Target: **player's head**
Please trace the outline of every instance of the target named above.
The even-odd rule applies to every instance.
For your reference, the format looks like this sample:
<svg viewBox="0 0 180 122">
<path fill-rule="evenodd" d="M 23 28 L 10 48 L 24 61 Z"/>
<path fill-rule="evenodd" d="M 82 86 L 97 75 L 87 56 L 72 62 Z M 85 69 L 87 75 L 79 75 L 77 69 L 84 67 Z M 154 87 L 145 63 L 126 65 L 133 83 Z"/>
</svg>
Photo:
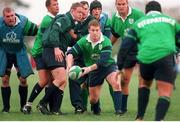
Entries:
<svg viewBox="0 0 180 122">
<path fill-rule="evenodd" d="M 7 7 L 3 9 L 3 18 L 5 23 L 9 26 L 14 26 L 16 23 L 16 17 L 15 13 L 13 9 L 9 7 Z"/>
<path fill-rule="evenodd" d="M 117 10 L 120 15 L 126 15 L 127 14 L 129 9 L 128 0 L 116 0 L 116 1 L 115 5 Z"/>
<path fill-rule="evenodd" d="M 91 2 L 90 7 L 90 14 L 93 16 L 98 20 L 100 19 L 100 15 L 102 11 L 102 5 L 100 1 L 96 0 L 95 0 Z"/>
<path fill-rule="evenodd" d="M 81 3 L 77 2 L 73 3 L 70 9 L 70 11 L 72 15 L 74 20 L 77 21 L 82 21 L 83 9 L 83 5 Z"/>
<path fill-rule="evenodd" d="M 59 13 L 59 5 L 57 0 L 46 0 L 45 5 L 49 12 L 55 16 Z"/>
<path fill-rule="evenodd" d="M 95 19 L 91 21 L 90 21 L 88 25 L 88 30 L 90 35 L 90 39 L 94 42 L 96 42 L 100 40 L 101 32 L 100 23 Z"/>
<path fill-rule="evenodd" d="M 155 11 L 162 12 L 160 3 L 159 3 L 156 1 L 151 1 L 147 3 L 145 9 L 146 14 L 147 13 L 151 11 Z"/>
<path fill-rule="evenodd" d="M 82 18 L 83 20 L 87 18 L 88 17 L 89 9 L 89 3 L 86 1 L 82 1 L 80 2 L 83 6 L 83 14 Z"/>
</svg>

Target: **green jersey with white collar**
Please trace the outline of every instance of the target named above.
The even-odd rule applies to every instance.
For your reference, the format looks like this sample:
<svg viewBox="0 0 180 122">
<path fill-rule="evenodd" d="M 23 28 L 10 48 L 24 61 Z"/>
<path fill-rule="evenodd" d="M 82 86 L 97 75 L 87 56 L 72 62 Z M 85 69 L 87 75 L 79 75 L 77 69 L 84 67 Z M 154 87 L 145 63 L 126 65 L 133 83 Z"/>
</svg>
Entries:
<svg viewBox="0 0 180 122">
<path fill-rule="evenodd" d="M 90 39 L 89 35 L 86 36 L 82 38 L 73 46 L 71 50 L 74 57 L 78 57 L 82 56 L 84 60 L 86 66 L 89 66 L 96 63 L 99 66 L 108 66 L 115 63 L 114 59 L 112 57 L 112 45 L 110 40 L 105 36 L 101 35 L 101 37 L 99 41 L 95 43 L 93 43 Z"/>
<path fill-rule="evenodd" d="M 113 36 L 115 36 L 117 38 L 121 37 L 122 38 L 124 37 L 124 33 L 126 30 L 127 29 L 133 25 L 138 19 L 144 16 L 144 13 L 137 9 L 136 9 L 129 7 L 129 12 L 126 19 L 125 20 L 117 13 L 119 12 L 114 13 L 114 14 L 112 18 L 112 32 Z"/>
</svg>

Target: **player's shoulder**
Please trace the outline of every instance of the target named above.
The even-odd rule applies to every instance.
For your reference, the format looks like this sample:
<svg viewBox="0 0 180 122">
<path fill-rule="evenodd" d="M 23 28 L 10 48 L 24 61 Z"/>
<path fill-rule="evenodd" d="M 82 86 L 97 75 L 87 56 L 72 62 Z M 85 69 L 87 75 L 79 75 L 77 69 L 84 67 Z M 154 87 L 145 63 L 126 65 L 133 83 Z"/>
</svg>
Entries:
<svg viewBox="0 0 180 122">
<path fill-rule="evenodd" d="M 21 22 L 26 22 L 28 19 L 26 16 L 19 14 L 16 13 L 15 15 L 18 17 Z"/>
<path fill-rule="evenodd" d="M 103 44 L 106 45 L 107 45 L 111 46 L 112 45 L 111 41 L 107 36 L 103 35 L 103 40 L 104 38 Z"/>
<path fill-rule="evenodd" d="M 144 12 L 137 8 L 132 8 L 132 13 L 133 15 L 137 15 L 141 17 L 145 16 Z"/>
<path fill-rule="evenodd" d="M 51 23 L 51 21 L 55 18 L 50 17 L 52 16 L 47 15 L 43 17 L 41 24 L 41 26 L 44 26 Z"/>
</svg>

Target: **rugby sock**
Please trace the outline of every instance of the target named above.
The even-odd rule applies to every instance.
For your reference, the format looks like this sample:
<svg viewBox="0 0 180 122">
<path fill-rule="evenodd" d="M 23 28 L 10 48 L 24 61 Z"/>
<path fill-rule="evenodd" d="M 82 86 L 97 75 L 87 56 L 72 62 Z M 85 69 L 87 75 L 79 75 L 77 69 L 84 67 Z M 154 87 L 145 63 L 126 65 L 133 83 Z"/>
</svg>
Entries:
<svg viewBox="0 0 180 122">
<path fill-rule="evenodd" d="M 28 87 L 26 86 L 19 86 L 19 89 L 20 101 L 21 108 L 23 108 L 23 107 L 26 103 L 28 91 Z"/>
<path fill-rule="evenodd" d="M 148 88 L 144 87 L 140 88 L 138 90 L 138 107 L 137 118 L 136 116 L 137 120 L 139 118 L 143 118 L 148 104 L 149 99 L 150 91 Z"/>
<path fill-rule="evenodd" d="M 122 97 L 122 104 L 121 108 L 122 112 L 126 112 L 127 110 L 127 105 L 128 95 L 123 94 Z"/>
<path fill-rule="evenodd" d="M 47 104 L 49 100 L 50 98 L 51 100 L 51 97 L 54 92 L 55 91 L 59 89 L 59 88 L 52 83 L 53 84 L 50 84 L 47 90 L 47 91 L 44 96 L 40 101 L 40 104 Z"/>
<path fill-rule="evenodd" d="M 38 83 L 36 83 L 35 86 L 34 86 L 30 96 L 28 100 L 28 102 L 32 103 L 34 100 L 39 94 L 42 90 L 43 88 L 42 89 Z"/>
<path fill-rule="evenodd" d="M 114 91 L 113 94 L 113 99 L 114 103 L 115 111 L 117 111 L 121 110 L 122 100 L 122 95 L 121 91 Z"/>
<path fill-rule="evenodd" d="M 81 91 L 81 95 L 84 108 L 87 110 L 88 100 L 88 92 L 87 88 L 82 88 Z"/>
<path fill-rule="evenodd" d="M 59 112 L 60 108 L 62 103 L 63 97 L 64 92 L 63 91 L 59 89 L 60 90 L 55 91 L 53 95 L 53 99 L 54 103 L 53 101 L 54 105 L 53 110 L 55 112 Z"/>
<path fill-rule="evenodd" d="M 3 109 L 9 110 L 10 108 L 10 102 L 11 88 L 9 87 L 1 87 L 2 98 L 3 102 Z"/>
<path fill-rule="evenodd" d="M 101 111 L 100 106 L 100 104 L 99 100 L 95 103 L 91 103 L 91 108 L 94 114 L 99 115 Z"/>
<path fill-rule="evenodd" d="M 155 121 L 162 121 L 164 118 L 168 110 L 170 103 L 170 98 L 168 97 L 163 96 L 165 97 L 159 97 L 156 107 Z"/>
<path fill-rule="evenodd" d="M 54 99 L 49 99 L 47 103 L 49 104 L 49 107 L 50 111 L 53 111 L 53 108 L 54 104 L 53 106 Z M 45 87 L 45 95 L 47 93 L 48 87 Z M 54 94 L 53 93 L 53 95 L 54 95 Z"/>
</svg>

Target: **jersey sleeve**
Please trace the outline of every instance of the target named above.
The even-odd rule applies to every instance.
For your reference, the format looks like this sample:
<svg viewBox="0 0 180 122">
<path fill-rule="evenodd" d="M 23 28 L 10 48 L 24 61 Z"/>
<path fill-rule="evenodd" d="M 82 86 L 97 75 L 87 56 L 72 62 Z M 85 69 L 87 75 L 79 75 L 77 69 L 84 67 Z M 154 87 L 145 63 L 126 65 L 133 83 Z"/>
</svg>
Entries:
<svg viewBox="0 0 180 122">
<path fill-rule="evenodd" d="M 135 30 L 131 28 L 132 29 L 128 29 L 127 32 L 126 34 L 125 32 L 125 37 L 124 37 L 121 45 L 120 50 L 118 54 L 118 61 L 117 63 L 119 70 L 122 70 L 125 62 L 126 57 L 131 50 L 131 49 L 135 49 L 132 47 L 136 46 L 138 41 L 137 40 L 137 34 Z"/>
<path fill-rule="evenodd" d="M 67 18 L 66 20 L 66 17 L 61 17 L 54 22 L 50 31 L 49 37 L 49 41 L 50 41 L 53 47 L 58 47 L 61 39 L 61 37 L 63 33 L 67 33 L 70 29 L 71 27 L 70 22 Z"/>
<path fill-rule="evenodd" d="M 38 30 L 38 26 L 34 23 L 30 21 L 27 19 L 24 29 L 24 35 L 29 36 L 35 36 L 36 35 Z"/>
<path fill-rule="evenodd" d="M 83 42 L 83 38 L 81 39 L 69 50 L 68 50 L 67 54 L 72 54 L 74 58 L 76 58 L 82 55 L 82 51 L 84 40 Z"/>
<path fill-rule="evenodd" d="M 177 22 L 175 26 L 176 30 L 176 45 L 179 49 L 180 47 L 180 24 L 178 23 Z"/>
<path fill-rule="evenodd" d="M 96 63 L 98 67 L 105 66 L 107 66 L 109 63 L 110 58 L 111 60 L 112 52 L 112 45 L 110 40 L 106 38 L 106 40 L 103 44 L 103 45 L 101 52 L 100 57 L 99 61 L 98 59 Z"/>
<path fill-rule="evenodd" d="M 103 34 L 109 38 L 110 38 L 111 34 L 111 20 L 108 18 L 106 22 L 105 28 L 104 29 L 104 33 Z"/>
<path fill-rule="evenodd" d="M 114 37 L 119 38 L 120 36 L 115 30 L 115 22 L 116 22 L 115 18 L 115 14 L 114 14 L 111 21 L 111 32 Z"/>
</svg>

